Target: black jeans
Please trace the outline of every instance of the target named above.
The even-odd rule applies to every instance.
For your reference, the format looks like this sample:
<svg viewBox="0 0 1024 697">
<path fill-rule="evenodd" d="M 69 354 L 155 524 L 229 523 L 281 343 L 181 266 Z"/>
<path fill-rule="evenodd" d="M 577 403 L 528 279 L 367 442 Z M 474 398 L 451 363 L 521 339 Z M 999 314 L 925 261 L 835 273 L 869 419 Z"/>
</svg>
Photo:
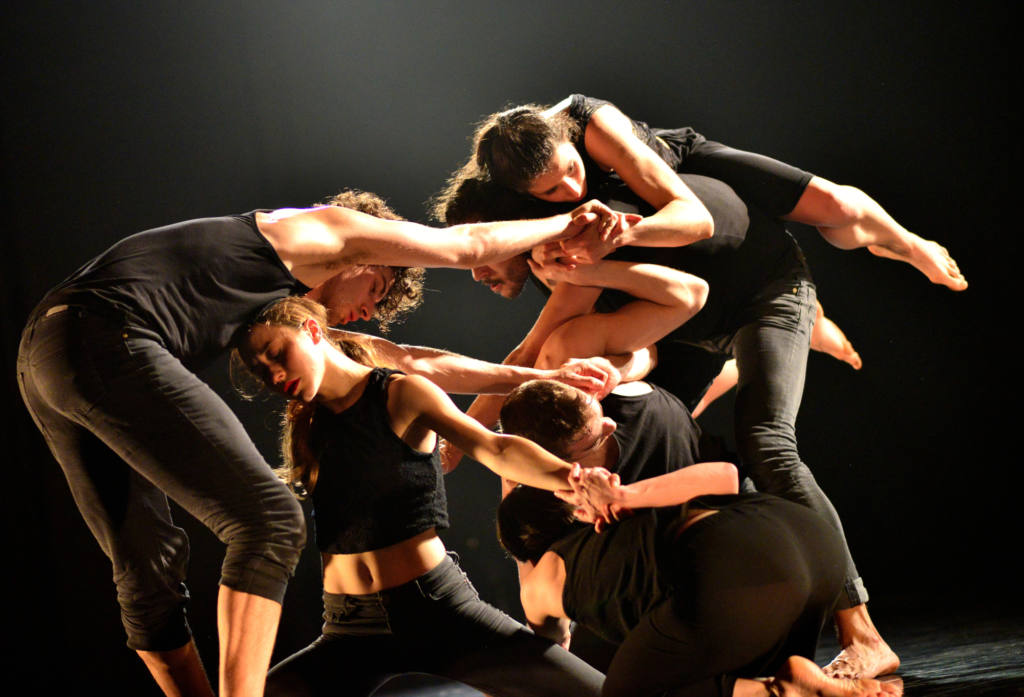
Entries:
<svg viewBox="0 0 1024 697">
<path fill-rule="evenodd" d="M 169 650 L 185 645 L 190 635 L 184 612 L 188 595 L 184 584 L 189 550 L 186 534 L 171 521 L 168 496 L 203 523 L 228 545 L 220 582 L 227 587 L 280 601 L 305 541 L 305 525 L 300 506 L 270 469 L 228 406 L 145 329 L 128 327 L 116 319 L 81 307 L 43 305 L 36 311 L 23 334 L 18 359 L 18 379 L 24 401 L 65 474 L 76 503 L 94 536 L 110 559 L 129 647 L 141 650 Z"/>
<path fill-rule="evenodd" d="M 266 688 L 266 697 L 357 696 L 370 695 L 390 678 L 403 673 L 427 673 L 463 682 L 491 695 L 502 697 L 551 696 L 556 697 L 600 695 L 603 675 L 562 648 L 531 633 L 528 629 L 481 599 L 469 580 L 454 561 L 446 557 L 437 567 L 407 584 L 377 593 L 362 595 L 324 594 L 325 622 L 322 637 L 270 670 Z"/>
</svg>

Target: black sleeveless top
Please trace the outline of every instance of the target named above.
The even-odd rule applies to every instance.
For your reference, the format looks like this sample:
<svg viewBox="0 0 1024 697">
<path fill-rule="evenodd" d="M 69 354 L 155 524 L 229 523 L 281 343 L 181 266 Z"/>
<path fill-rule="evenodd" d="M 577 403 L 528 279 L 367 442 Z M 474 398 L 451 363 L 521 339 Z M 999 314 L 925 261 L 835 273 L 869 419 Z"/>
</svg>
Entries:
<svg viewBox="0 0 1024 697">
<path fill-rule="evenodd" d="M 305 293 L 309 289 L 294 278 L 256 226 L 255 211 L 241 215 L 191 220 L 141 232 L 123 239 L 86 264 L 50 292 L 44 304 L 81 304 L 153 334 L 169 351 L 193 369 L 203 366 L 229 346 L 245 331 L 253 315 L 266 304 L 288 295 Z"/>
<path fill-rule="evenodd" d="M 678 520 L 680 507 L 653 509 L 642 509 L 597 535 L 591 526 L 582 525 L 549 547 L 565 562 L 566 577 L 562 595 L 563 608 L 568 616 L 613 643 L 620 643 L 645 614 L 664 597 L 672 581 L 662 572 L 666 567 L 660 558 L 662 554 L 660 540 L 672 524 Z"/>
<path fill-rule="evenodd" d="M 323 552 L 334 554 L 351 554 L 383 548 L 411 538 L 431 528 L 445 529 L 449 524 L 443 478 L 437 446 L 429 453 L 415 450 L 391 430 L 387 409 L 388 387 L 393 370 L 377 368 L 372 371 L 363 394 L 351 407 L 337 414 L 324 407 L 318 408 L 314 416 L 311 447 L 320 464 L 319 475 L 312 496 L 316 546 Z"/>
<path fill-rule="evenodd" d="M 651 385 L 652 391 L 642 395 L 626 396 L 611 393 L 600 402 L 604 415 L 614 420 L 618 426 L 612 435 L 619 448 L 619 457 L 613 468 L 625 485 L 660 475 L 694 464 L 700 460 L 698 447 L 701 431 L 689 412 L 677 398 L 656 385 Z"/>
<path fill-rule="evenodd" d="M 579 128 L 578 134 L 573 143 L 583 160 L 587 183 L 587 198 L 598 198 L 604 201 L 605 189 L 608 180 L 613 174 L 602 170 L 588 154 L 584 142 L 586 128 L 595 111 L 605 105 L 615 106 L 611 102 L 574 93 L 570 98 L 567 114 Z M 630 119 L 636 136 L 658 154 L 673 170 L 678 171 L 689 154 L 706 139 L 689 127 L 670 129 L 653 128 L 644 122 Z"/>
</svg>

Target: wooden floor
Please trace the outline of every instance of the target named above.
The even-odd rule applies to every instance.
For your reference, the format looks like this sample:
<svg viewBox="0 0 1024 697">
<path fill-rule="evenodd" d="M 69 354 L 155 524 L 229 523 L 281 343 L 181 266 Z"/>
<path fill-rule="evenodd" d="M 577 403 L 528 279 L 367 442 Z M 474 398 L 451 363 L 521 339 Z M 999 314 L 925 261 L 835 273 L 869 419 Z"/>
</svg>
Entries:
<svg viewBox="0 0 1024 697">
<path fill-rule="evenodd" d="M 910 697 L 1024 697 L 1024 608 L 1016 607 L 1005 610 L 964 610 L 938 613 L 921 610 L 873 610 L 874 618 L 890 644 L 901 657 L 902 665 L 897 674 L 903 679 L 904 694 Z M 381 697 L 479 697 L 481 693 L 465 686 L 420 676 L 404 676 L 392 681 L 376 694 Z M 825 664 L 839 649 L 832 637 L 823 637 L 817 656 L 818 664 Z"/>
</svg>

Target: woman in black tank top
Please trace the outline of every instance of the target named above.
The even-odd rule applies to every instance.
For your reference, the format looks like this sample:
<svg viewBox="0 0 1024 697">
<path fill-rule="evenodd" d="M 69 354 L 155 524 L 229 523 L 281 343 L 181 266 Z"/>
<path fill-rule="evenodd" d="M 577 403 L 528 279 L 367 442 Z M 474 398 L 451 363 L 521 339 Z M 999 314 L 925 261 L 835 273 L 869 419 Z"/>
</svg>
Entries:
<svg viewBox="0 0 1024 697">
<path fill-rule="evenodd" d="M 515 558 L 536 564 L 522 583 L 521 597 L 528 622 L 540 632 L 560 618 L 571 618 L 617 645 L 602 694 L 606 697 L 641 697 L 665 694 L 707 697 L 804 696 L 846 697 L 900 694 L 897 686 L 870 679 L 844 680 L 829 678 L 811 661 L 818 636 L 840 592 L 843 577 L 842 546 L 837 532 L 809 508 L 765 494 L 737 495 L 736 469 L 727 463 L 702 463 L 626 486 L 605 471 L 585 469 L 574 474 L 574 495 L 566 503 L 543 491 L 519 486 L 499 506 L 498 532 L 501 543 Z M 573 523 L 573 506 L 583 503 L 621 521 L 600 533 Z"/>
<path fill-rule="evenodd" d="M 353 346 L 338 348 L 325 336 L 323 308 L 304 298 L 286 298 L 263 309 L 239 347 L 239 359 L 268 386 L 291 399 L 284 440 L 285 478 L 313 497 L 317 544 L 322 553 L 325 617 L 324 634 L 311 645 L 274 668 L 268 678 L 267 695 L 345 691 L 352 695 L 369 694 L 394 674 L 422 671 L 466 682 L 494 695 L 597 695 L 602 675 L 482 601 L 447 552 L 436 530 L 448 525 L 437 444 L 439 433 L 501 476 L 550 489 L 568 489 L 569 465 L 525 439 L 492 433 L 465 415 L 429 380 L 375 367 Z"/>
<path fill-rule="evenodd" d="M 814 226 L 827 241 L 843 250 L 866 247 L 874 254 L 912 264 L 931 281 L 960 291 L 968 285 L 948 251 L 937 243 L 922 238 L 901 226 L 875 200 L 856 188 L 839 185 L 763 155 L 736 150 L 706 139 L 689 128 L 659 129 L 629 118 L 610 102 L 575 94 L 548 108 L 528 104 L 491 115 L 478 128 L 474 136 L 474 156 L 462 173 L 475 168 L 502 186 L 546 201 L 565 202 L 601 197 L 600 182 L 612 172 L 659 212 L 626 234 L 652 238 L 672 237 L 677 245 L 689 244 L 711 234 L 711 221 L 692 192 L 674 176 L 678 173 L 700 174 L 720 179 L 771 215 Z"/>
</svg>

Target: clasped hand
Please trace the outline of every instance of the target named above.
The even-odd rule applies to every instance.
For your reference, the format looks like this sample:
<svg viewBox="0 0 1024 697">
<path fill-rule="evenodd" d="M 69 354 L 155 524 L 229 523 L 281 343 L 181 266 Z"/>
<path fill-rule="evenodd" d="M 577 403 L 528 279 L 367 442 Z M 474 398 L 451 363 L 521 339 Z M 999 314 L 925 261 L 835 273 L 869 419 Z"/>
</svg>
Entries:
<svg viewBox="0 0 1024 697">
<path fill-rule="evenodd" d="M 613 523 L 631 514 L 631 510 L 626 505 L 626 493 L 619 476 L 602 467 L 583 468 L 578 464 L 574 464 L 569 480 L 571 490 L 555 491 L 556 497 L 574 506 L 574 514 L 577 519 L 594 525 L 597 532 L 601 532 Z"/>
</svg>

